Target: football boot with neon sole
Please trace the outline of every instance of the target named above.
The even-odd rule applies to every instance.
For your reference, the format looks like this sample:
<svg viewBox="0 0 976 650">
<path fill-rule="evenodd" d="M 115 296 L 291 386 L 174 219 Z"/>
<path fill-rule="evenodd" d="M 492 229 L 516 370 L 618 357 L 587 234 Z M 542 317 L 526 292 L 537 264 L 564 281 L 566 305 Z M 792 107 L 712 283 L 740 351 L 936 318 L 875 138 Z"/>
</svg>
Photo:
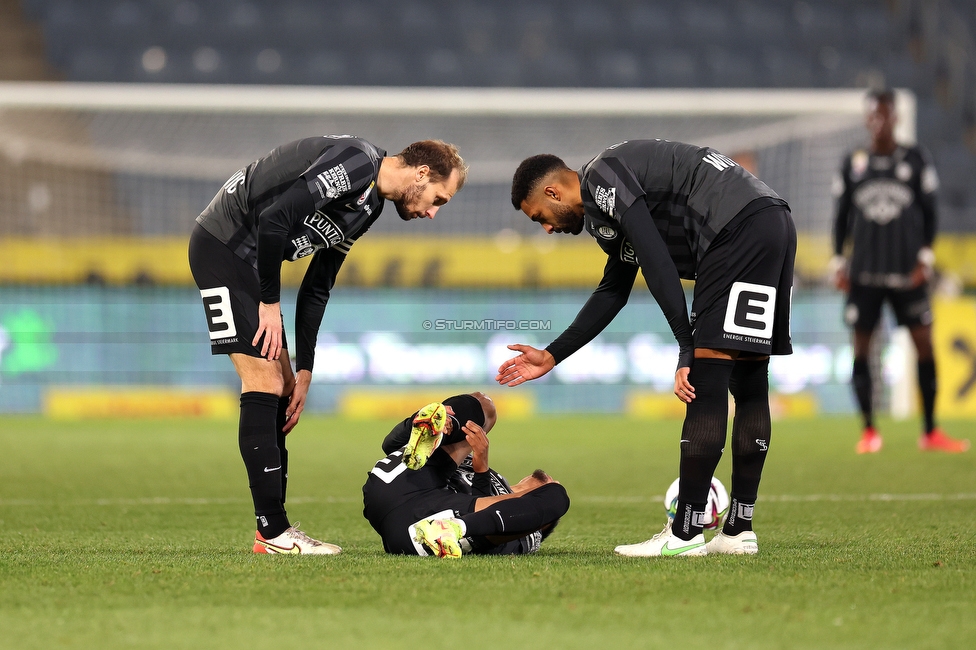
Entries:
<svg viewBox="0 0 976 650">
<path fill-rule="evenodd" d="M 662 532 L 655 535 L 649 540 L 635 544 L 617 546 L 614 550 L 618 555 L 630 557 L 680 557 L 703 556 L 707 554 L 704 535 L 700 533 L 690 540 L 682 540 L 672 533 L 672 520 L 669 520 Z"/>
<path fill-rule="evenodd" d="M 439 558 L 458 558 L 462 556 L 461 540 L 464 536 L 464 530 L 460 521 L 453 519 L 430 519 L 421 521 L 414 525 L 415 535 L 414 540 Z"/>
<path fill-rule="evenodd" d="M 960 453 L 965 452 L 970 448 L 970 444 L 969 440 L 961 440 L 953 438 L 947 435 L 940 429 L 935 429 L 930 434 L 921 436 L 918 444 L 920 449 L 924 451 L 941 451 L 949 453 Z"/>
<path fill-rule="evenodd" d="M 414 418 L 409 440 L 403 451 L 403 462 L 410 470 L 418 470 L 424 466 L 432 454 L 441 444 L 447 421 L 447 413 L 445 407 L 440 403 L 435 402 L 427 405 L 420 409 Z"/>
<path fill-rule="evenodd" d="M 752 531 L 744 531 L 734 536 L 729 536 L 720 531 L 710 541 L 706 543 L 706 549 L 708 554 L 754 555 L 758 553 L 758 547 L 756 534 Z"/>
<path fill-rule="evenodd" d="M 882 438 L 877 432 L 874 427 L 866 427 L 863 432 L 861 438 L 856 446 L 856 453 L 861 454 L 875 453 L 879 452 L 882 448 L 883 443 Z"/>
<path fill-rule="evenodd" d="M 342 549 L 336 545 L 320 541 L 312 538 L 298 528 L 299 524 L 295 523 L 278 536 L 271 539 L 264 539 L 260 532 L 256 532 L 253 552 L 257 554 L 313 555 L 338 555 Z"/>
</svg>

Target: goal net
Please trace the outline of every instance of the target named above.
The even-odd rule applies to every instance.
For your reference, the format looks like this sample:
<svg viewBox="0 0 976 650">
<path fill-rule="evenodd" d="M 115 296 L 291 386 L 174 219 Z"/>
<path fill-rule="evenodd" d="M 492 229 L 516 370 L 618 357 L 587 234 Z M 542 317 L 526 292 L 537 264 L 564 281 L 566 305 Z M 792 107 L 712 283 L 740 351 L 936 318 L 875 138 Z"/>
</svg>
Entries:
<svg viewBox="0 0 976 650">
<path fill-rule="evenodd" d="M 562 156 L 570 166 L 578 166 L 609 145 L 625 139 L 660 138 L 711 146 L 740 160 L 790 202 L 800 231 L 820 234 L 830 229 L 830 181 L 844 151 L 863 139 L 863 92 L 847 90 L 553 90 L 234 87 L 7 83 L 0 86 L 0 233 L 7 235 L 79 236 L 86 235 L 181 235 L 188 232 L 194 217 L 231 173 L 281 143 L 314 134 L 354 133 L 393 153 L 412 141 L 432 137 L 456 143 L 471 166 L 470 183 L 431 228 L 441 234 L 493 234 L 505 228 L 530 235 L 531 225 L 514 215 L 506 197 L 513 170 L 522 158 L 544 151 Z M 911 94 L 900 93 L 902 139 L 914 140 L 914 108 Z M 396 232 L 401 225 L 387 219 L 376 225 L 377 232 Z"/>
</svg>

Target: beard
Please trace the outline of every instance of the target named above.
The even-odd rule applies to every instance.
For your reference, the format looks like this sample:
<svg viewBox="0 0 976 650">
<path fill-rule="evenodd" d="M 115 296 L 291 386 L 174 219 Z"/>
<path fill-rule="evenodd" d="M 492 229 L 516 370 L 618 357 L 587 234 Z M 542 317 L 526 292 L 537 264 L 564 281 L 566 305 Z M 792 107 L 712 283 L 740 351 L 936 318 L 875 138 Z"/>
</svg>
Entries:
<svg viewBox="0 0 976 650">
<path fill-rule="evenodd" d="M 403 192 L 399 198 L 393 200 L 396 211 L 402 220 L 408 221 L 418 217 L 417 213 L 412 213 L 407 205 L 408 203 L 415 204 L 419 203 L 423 193 L 427 186 L 427 182 L 423 186 L 411 185 L 403 190 Z"/>
<path fill-rule="evenodd" d="M 556 230 L 562 233 L 569 233 L 577 236 L 582 231 L 584 223 L 582 216 L 577 214 L 571 206 L 563 204 L 556 204 L 551 208 L 556 222 L 555 226 Z"/>
</svg>

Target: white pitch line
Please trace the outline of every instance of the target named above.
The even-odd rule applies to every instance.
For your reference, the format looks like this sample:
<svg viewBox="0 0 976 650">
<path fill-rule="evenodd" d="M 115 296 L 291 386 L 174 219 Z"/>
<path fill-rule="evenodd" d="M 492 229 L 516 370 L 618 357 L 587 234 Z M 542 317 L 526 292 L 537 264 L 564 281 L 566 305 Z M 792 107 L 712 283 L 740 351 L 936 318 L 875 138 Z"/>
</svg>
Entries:
<svg viewBox="0 0 976 650">
<path fill-rule="evenodd" d="M 242 498 L 182 498 L 160 497 L 148 497 L 146 498 L 114 498 L 87 500 L 69 500 L 9 499 L 0 499 L 0 507 L 11 506 L 50 506 L 54 505 L 77 506 L 146 506 L 161 505 L 200 506 L 250 503 L 250 499 Z M 328 503 L 348 503 L 361 502 L 361 498 L 349 497 L 297 497 L 288 499 L 287 504 Z"/>
<path fill-rule="evenodd" d="M 758 502 L 864 502 L 869 501 L 892 502 L 915 501 L 961 501 L 976 500 L 976 493 L 940 494 L 929 493 L 925 494 L 823 494 L 801 495 L 760 495 Z M 635 496 L 592 496 L 570 497 L 574 501 L 588 503 L 618 503 L 625 504 L 632 503 L 663 502 L 664 497 L 659 495 L 645 497 Z"/>
<path fill-rule="evenodd" d="M 0 499 L 0 507 L 65 505 L 70 506 L 149 506 L 158 505 L 201 506 L 251 503 L 247 498 L 192 498 L 148 497 L 144 498 L 116 498 L 85 500 Z M 976 500 L 976 493 L 939 494 L 935 493 L 917 494 L 870 494 L 866 495 L 850 494 L 774 495 L 761 495 L 758 501 L 791 503 L 802 502 L 868 502 L 943 501 L 965 501 Z M 663 495 L 641 496 L 590 496 L 571 497 L 575 502 L 602 504 L 633 504 L 663 502 Z M 357 497 L 327 497 L 296 497 L 288 499 L 288 504 L 341 503 L 358 503 L 362 500 Z"/>
</svg>

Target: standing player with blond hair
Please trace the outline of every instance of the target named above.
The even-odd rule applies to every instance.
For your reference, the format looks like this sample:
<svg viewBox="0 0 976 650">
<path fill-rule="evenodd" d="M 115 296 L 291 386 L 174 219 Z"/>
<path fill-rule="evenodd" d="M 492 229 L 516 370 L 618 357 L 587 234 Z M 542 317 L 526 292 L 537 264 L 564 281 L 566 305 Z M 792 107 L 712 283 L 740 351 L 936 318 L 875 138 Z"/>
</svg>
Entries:
<svg viewBox="0 0 976 650">
<path fill-rule="evenodd" d="M 254 553 L 337 554 L 341 548 L 313 539 L 291 524 L 284 509 L 288 463 L 285 437 L 296 425 L 304 407 L 312 374 L 316 338 L 336 276 L 352 245 L 379 217 L 386 200 L 392 201 L 401 219 L 432 218 L 464 184 L 467 168 L 454 145 L 432 140 L 413 143 L 394 156 L 358 137 L 342 135 L 305 138 L 279 147 L 231 176 L 199 218 L 189 240 L 189 265 L 202 296 L 213 354 L 228 354 L 242 382 L 239 445 L 249 479 L 257 526 L 253 547 Z M 313 255 L 298 294 L 296 310 L 296 375 L 287 352 L 280 306 L 280 268 L 283 261 L 293 261 Z"/>
</svg>

